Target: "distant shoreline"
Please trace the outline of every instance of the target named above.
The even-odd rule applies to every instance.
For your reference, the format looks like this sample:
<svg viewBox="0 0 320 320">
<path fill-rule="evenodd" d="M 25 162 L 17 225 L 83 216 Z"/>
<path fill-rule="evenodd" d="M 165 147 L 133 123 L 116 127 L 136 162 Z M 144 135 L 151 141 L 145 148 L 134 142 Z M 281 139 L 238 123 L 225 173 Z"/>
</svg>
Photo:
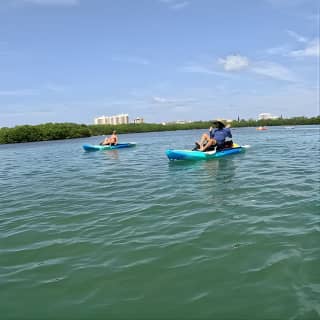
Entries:
<svg viewBox="0 0 320 320">
<path fill-rule="evenodd" d="M 11 128 L 4 127 L 0 129 L 0 144 L 5 144 L 29 142 L 44 141 L 58 140 L 89 137 L 93 136 L 110 135 L 115 128 L 118 134 L 167 131 L 202 129 L 208 128 L 212 125 L 212 121 L 199 121 L 197 122 L 185 123 L 181 124 L 171 123 L 165 125 L 148 123 L 138 124 L 108 125 L 90 125 L 70 123 L 49 123 L 37 125 L 22 125 Z M 284 119 L 260 120 L 248 120 L 232 121 L 230 124 L 232 128 L 268 126 L 285 126 L 308 125 L 320 125 L 320 116 L 309 118 L 299 117 Z"/>
</svg>

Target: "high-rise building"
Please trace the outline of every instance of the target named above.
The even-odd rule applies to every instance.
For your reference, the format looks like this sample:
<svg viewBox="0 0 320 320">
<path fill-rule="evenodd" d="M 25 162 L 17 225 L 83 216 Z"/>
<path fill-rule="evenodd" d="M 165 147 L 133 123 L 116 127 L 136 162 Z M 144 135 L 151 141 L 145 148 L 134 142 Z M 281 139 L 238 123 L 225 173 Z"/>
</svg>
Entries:
<svg viewBox="0 0 320 320">
<path fill-rule="evenodd" d="M 129 119 L 128 114 L 117 114 L 119 115 L 107 116 L 101 116 L 94 119 L 94 124 L 105 124 L 114 125 L 123 124 L 127 124 L 129 123 Z"/>
<path fill-rule="evenodd" d="M 134 119 L 133 122 L 133 123 L 138 124 L 144 123 L 144 119 L 140 117 L 138 117 Z"/>
</svg>

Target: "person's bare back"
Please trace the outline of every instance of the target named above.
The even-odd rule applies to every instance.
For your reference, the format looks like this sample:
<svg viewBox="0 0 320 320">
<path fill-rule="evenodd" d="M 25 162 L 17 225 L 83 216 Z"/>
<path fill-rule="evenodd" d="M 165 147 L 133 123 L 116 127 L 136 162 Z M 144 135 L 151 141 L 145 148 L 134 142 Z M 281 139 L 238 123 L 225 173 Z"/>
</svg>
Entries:
<svg viewBox="0 0 320 320">
<path fill-rule="evenodd" d="M 111 136 L 104 139 L 104 141 L 99 144 L 101 145 L 117 145 L 118 141 L 118 138 L 116 134 L 116 131 L 115 130 L 113 131 Z"/>
</svg>

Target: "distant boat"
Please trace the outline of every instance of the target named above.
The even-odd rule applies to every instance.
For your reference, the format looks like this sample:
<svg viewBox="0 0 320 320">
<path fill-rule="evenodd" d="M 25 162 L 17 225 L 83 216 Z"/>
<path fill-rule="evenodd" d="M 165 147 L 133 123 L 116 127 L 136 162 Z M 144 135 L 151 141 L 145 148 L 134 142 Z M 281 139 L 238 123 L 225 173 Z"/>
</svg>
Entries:
<svg viewBox="0 0 320 320">
<path fill-rule="evenodd" d="M 283 128 L 288 129 L 294 129 L 296 127 L 294 126 L 286 126 Z"/>
<path fill-rule="evenodd" d="M 257 127 L 256 130 L 262 131 L 263 130 L 267 130 L 267 128 L 263 126 L 259 126 L 261 127 Z"/>
</svg>

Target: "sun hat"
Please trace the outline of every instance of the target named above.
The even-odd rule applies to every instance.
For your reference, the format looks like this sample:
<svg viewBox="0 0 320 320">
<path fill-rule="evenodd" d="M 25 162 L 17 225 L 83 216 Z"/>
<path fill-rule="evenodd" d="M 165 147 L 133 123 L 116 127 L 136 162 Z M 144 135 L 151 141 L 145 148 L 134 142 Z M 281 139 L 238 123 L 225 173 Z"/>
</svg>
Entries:
<svg viewBox="0 0 320 320">
<path fill-rule="evenodd" d="M 217 124 L 222 127 L 224 128 L 226 125 L 224 121 L 225 120 L 220 119 L 216 119 L 215 121 L 214 119 L 212 123 L 215 124 Z"/>
</svg>

